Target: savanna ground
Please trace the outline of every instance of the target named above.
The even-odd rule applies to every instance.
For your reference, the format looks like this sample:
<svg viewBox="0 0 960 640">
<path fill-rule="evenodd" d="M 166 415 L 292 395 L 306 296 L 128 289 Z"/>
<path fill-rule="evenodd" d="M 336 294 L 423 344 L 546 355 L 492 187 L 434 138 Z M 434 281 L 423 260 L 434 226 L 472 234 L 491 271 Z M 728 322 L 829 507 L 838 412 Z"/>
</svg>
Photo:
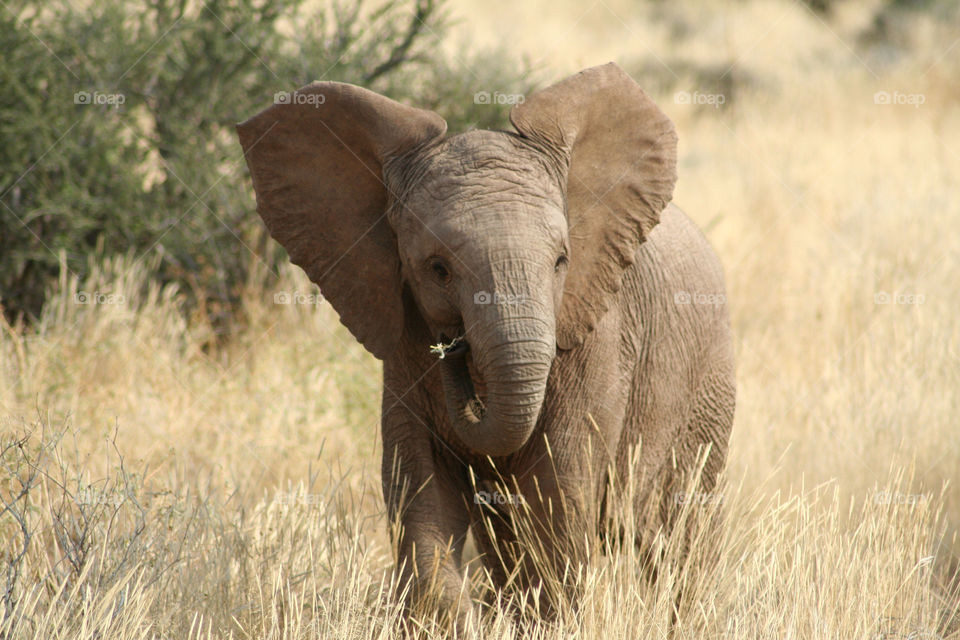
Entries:
<svg viewBox="0 0 960 640">
<path fill-rule="evenodd" d="M 794 2 L 631 3 L 463 2 L 452 6 L 473 43 L 503 39 L 533 62 L 542 83 L 614 58 L 629 70 L 675 121 L 680 135 L 679 183 L 674 201 L 702 225 L 725 265 L 737 353 L 738 405 L 722 492 L 684 505 L 685 512 L 722 511 L 722 533 L 694 539 L 692 556 L 684 563 L 669 540 L 657 583 L 641 578 L 634 553 L 597 557 L 583 573 L 584 603 L 526 631 L 542 638 L 664 638 L 678 586 L 684 587 L 674 633 L 683 638 L 845 639 L 960 638 L 958 573 L 960 510 L 960 234 L 960 149 L 960 29 L 956 22 L 917 12 L 901 26 L 875 21 L 874 3 L 841 3 L 827 16 Z M 208 314 L 186 310 L 180 289 L 151 281 L 154 257 L 98 259 L 80 278 L 65 268 L 37 323 L 5 323 L 0 332 L 0 397 L 3 590 L 0 638 L 254 638 L 393 637 L 398 611 L 391 601 L 392 556 L 379 483 L 379 365 L 348 334 L 300 271 L 262 266 L 239 296 L 246 323 L 224 339 Z M 468 637 L 513 637 L 513 619 L 496 609 L 475 620 Z M 253 198 L 245 171 L 237 168 L 228 183 Z M 698 573 L 698 560 L 715 553 L 717 566 Z M 482 591 L 485 577 L 473 563 L 474 590 Z"/>
</svg>

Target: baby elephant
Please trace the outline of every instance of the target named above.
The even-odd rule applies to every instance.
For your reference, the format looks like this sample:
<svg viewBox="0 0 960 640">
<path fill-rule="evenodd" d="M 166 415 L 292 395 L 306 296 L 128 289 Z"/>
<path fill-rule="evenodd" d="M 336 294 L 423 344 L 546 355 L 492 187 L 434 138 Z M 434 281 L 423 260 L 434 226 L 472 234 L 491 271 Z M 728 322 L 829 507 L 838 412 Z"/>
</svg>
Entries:
<svg viewBox="0 0 960 640">
<path fill-rule="evenodd" d="M 383 363 L 382 427 L 384 495 L 392 519 L 407 607 L 439 611 L 456 622 L 472 607 L 460 559 L 468 529 L 472 531 L 485 566 L 498 586 L 536 587 L 584 562 L 593 541 L 610 534 L 613 497 L 630 485 L 635 502 L 655 496 L 656 508 L 637 509 L 637 531 L 667 530 L 680 479 L 707 456 L 700 486 L 710 490 L 724 462 L 734 411 L 735 386 L 732 343 L 720 261 L 684 212 L 669 204 L 676 180 L 676 133 L 671 121 L 617 64 L 588 69 L 527 97 L 509 113 L 516 132 L 475 130 L 447 138 L 445 121 L 435 113 L 400 104 L 363 88 L 335 82 L 313 82 L 238 126 L 260 213 L 271 234 L 317 285 L 357 340 Z M 547 610 L 556 605 L 543 588 L 538 604 Z"/>
</svg>

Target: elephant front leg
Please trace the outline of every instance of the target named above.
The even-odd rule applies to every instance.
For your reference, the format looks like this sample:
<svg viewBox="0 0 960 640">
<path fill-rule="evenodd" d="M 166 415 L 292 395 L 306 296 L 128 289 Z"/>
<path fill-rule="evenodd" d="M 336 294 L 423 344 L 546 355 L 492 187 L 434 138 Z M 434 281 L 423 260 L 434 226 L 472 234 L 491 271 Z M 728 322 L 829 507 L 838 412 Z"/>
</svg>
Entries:
<svg viewBox="0 0 960 640">
<path fill-rule="evenodd" d="M 502 574 L 508 575 L 519 562 L 519 581 L 540 594 L 538 604 L 541 613 L 550 613 L 567 606 L 575 606 L 579 599 L 578 571 L 588 563 L 590 555 L 599 543 L 601 508 L 618 441 L 622 432 L 628 385 L 616 362 L 610 362 L 609 347 L 619 334 L 614 316 L 605 320 L 577 352 L 559 352 L 548 385 L 547 399 L 541 409 L 540 430 L 521 452 L 511 459 L 505 498 L 498 501 L 494 522 L 512 524 L 520 555 L 513 567 L 507 566 Z M 511 558 L 511 554 L 503 553 L 491 559 Z"/>
<path fill-rule="evenodd" d="M 487 594 L 486 604 L 492 605 L 503 597 L 522 615 L 530 614 L 548 620 L 553 619 L 559 610 L 576 601 L 576 587 L 571 580 L 577 569 L 587 558 L 583 537 L 574 533 L 586 531 L 586 523 L 573 515 L 570 502 L 561 503 L 555 497 L 541 498 L 533 487 L 519 487 L 490 482 L 477 492 L 482 497 L 475 509 L 474 537 L 477 541 L 482 561 L 496 588 Z M 552 488 L 545 488 L 556 497 L 560 494 Z M 506 587 L 510 593 L 502 593 Z"/>
<path fill-rule="evenodd" d="M 485 566 L 498 589 L 509 586 L 527 594 L 514 599 L 514 603 L 525 602 L 528 612 L 547 619 L 554 618 L 560 610 L 577 607 L 581 594 L 577 576 L 582 568 L 588 564 L 591 552 L 597 544 L 599 500 L 609 459 L 590 418 L 585 417 L 582 424 L 565 421 L 555 434 L 539 434 L 521 454 L 514 458 L 509 471 L 494 468 L 482 469 L 473 506 L 474 531 Z M 596 415 L 607 418 L 599 409 Z"/>
<path fill-rule="evenodd" d="M 408 614 L 429 617 L 436 613 L 443 623 L 461 625 L 471 609 L 470 597 L 462 569 L 462 551 L 468 527 L 468 515 L 461 496 L 444 465 L 434 459 L 429 441 L 394 441 L 384 430 L 383 484 L 399 574 L 398 595 L 402 597 Z"/>
</svg>

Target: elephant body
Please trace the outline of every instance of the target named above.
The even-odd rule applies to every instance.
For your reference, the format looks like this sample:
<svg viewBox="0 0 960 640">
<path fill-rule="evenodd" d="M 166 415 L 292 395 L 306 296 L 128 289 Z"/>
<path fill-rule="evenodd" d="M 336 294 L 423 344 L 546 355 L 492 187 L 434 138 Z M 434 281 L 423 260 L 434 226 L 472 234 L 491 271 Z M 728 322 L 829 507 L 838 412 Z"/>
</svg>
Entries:
<svg viewBox="0 0 960 640">
<path fill-rule="evenodd" d="M 491 461 L 465 447 L 454 433 L 444 402 L 442 382 L 436 359 L 421 348 L 426 336 L 413 308 L 401 351 L 385 362 L 382 425 L 384 495 L 400 510 L 409 546 L 400 555 L 413 558 L 412 544 L 445 549 L 438 582 L 451 602 L 463 597 L 461 556 L 468 529 L 472 529 L 487 570 L 503 585 L 510 573 L 508 545 L 516 541 L 506 513 L 524 501 L 542 522 L 556 520 L 547 536 L 564 558 L 580 555 L 583 531 L 605 534 L 602 518 L 608 470 L 612 468 L 624 487 L 633 465 L 643 470 L 642 486 L 632 488 L 638 500 L 656 491 L 662 503 L 655 520 L 637 525 L 648 534 L 669 526 L 670 505 L 676 503 L 683 472 L 692 470 L 703 447 L 710 447 L 699 489 L 710 491 L 723 465 L 733 419 L 735 396 L 733 349 L 720 263 L 700 231 L 680 209 L 670 205 L 626 272 L 617 300 L 591 335 L 578 349 L 558 352 L 551 369 L 541 413 L 531 439 L 513 455 Z M 397 495 L 402 485 L 424 488 L 412 499 Z M 486 527 L 491 525 L 502 548 L 498 550 Z M 552 498 L 556 517 L 544 515 Z M 535 568 L 525 574 L 527 581 L 536 582 Z M 417 570 L 432 577 L 431 567 L 425 565 Z M 567 508 L 556 510 L 562 499 Z"/>
<path fill-rule="evenodd" d="M 463 545 L 471 529 L 495 584 L 534 587 L 586 561 L 593 538 L 609 536 L 617 499 L 630 494 L 637 503 L 638 538 L 671 528 L 672 502 L 701 455 L 706 457 L 700 488 L 709 492 L 723 464 L 734 411 L 733 351 L 721 267 L 708 242 L 681 210 L 669 204 L 676 178 L 676 136 L 671 122 L 616 64 L 586 70 L 531 96 L 510 113 L 517 132 L 472 131 L 445 139 L 443 119 L 351 85 L 317 82 L 296 92 L 311 98 L 275 105 L 237 127 L 257 194 L 258 209 L 272 234 L 321 289 L 355 337 L 383 363 L 382 434 L 384 495 L 393 523 L 403 590 L 411 607 L 438 607 L 456 620 L 471 608 L 462 565 Z"/>
</svg>

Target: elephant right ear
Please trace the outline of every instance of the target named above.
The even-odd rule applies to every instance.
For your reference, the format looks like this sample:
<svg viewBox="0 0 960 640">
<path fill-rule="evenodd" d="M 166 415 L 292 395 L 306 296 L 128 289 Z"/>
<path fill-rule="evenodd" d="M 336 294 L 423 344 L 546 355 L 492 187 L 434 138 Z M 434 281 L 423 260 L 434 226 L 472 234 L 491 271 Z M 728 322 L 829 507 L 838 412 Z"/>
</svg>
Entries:
<svg viewBox="0 0 960 640">
<path fill-rule="evenodd" d="M 304 270 L 339 314 L 341 321 L 374 356 L 383 359 L 396 348 L 403 322 L 399 258 L 395 235 L 387 220 L 386 209 L 390 200 L 384 180 L 383 164 L 444 135 L 447 123 L 435 113 L 403 105 L 366 89 L 343 83 L 315 82 L 291 94 L 279 94 L 279 102 L 236 127 L 253 182 L 259 213 L 273 237 L 286 249 L 292 261 Z"/>
<path fill-rule="evenodd" d="M 560 159 L 561 169 L 566 169 L 566 197 L 571 246 L 563 299 L 557 314 L 557 344 L 562 350 L 577 347 L 605 314 L 621 285 L 625 269 L 634 262 L 638 248 L 658 223 L 662 211 L 671 199 L 676 179 L 677 134 L 671 121 L 624 71 L 613 63 L 587 69 L 536 93 L 512 109 L 510 118 L 519 133 L 549 150 Z"/>
</svg>

